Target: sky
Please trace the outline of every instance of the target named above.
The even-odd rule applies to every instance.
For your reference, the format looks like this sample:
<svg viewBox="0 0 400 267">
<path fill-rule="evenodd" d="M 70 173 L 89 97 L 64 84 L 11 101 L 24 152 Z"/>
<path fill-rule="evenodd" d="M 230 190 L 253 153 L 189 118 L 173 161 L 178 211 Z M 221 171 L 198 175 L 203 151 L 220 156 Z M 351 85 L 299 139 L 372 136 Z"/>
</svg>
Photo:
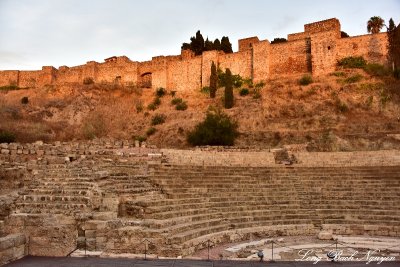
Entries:
<svg viewBox="0 0 400 267">
<path fill-rule="evenodd" d="M 233 50 L 237 51 L 237 43 L 238 39 L 256 36 L 261 40 L 272 40 L 277 37 L 287 38 L 287 34 L 304 31 L 304 24 L 335 17 L 339 19 L 343 30 L 351 36 L 367 34 L 366 23 L 371 16 L 380 16 L 387 22 L 392 17 L 396 24 L 400 24 L 400 0 L 273 0 L 107 0 L 0 0 L 0 70 L 12 69 L 27 70 L 41 69 L 42 66 L 53 66 L 57 68 L 63 65 L 72 66 L 81 65 L 89 61 L 103 62 L 105 58 L 125 55 L 134 61 L 145 61 L 160 55 L 179 55 L 182 42 L 190 42 L 190 38 L 200 29 L 204 38 L 214 39 L 228 36 L 233 46 Z"/>
</svg>

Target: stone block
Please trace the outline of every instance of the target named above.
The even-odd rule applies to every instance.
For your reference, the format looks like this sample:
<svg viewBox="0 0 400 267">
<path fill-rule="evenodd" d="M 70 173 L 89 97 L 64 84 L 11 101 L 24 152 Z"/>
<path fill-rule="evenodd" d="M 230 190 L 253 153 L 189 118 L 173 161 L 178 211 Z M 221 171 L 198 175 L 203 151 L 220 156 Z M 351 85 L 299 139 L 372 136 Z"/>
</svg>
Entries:
<svg viewBox="0 0 400 267">
<path fill-rule="evenodd" d="M 318 239 L 323 240 L 332 240 L 333 238 L 333 236 L 332 232 L 328 231 L 320 231 L 318 234 Z"/>
<path fill-rule="evenodd" d="M 85 230 L 85 237 L 88 239 L 96 238 L 96 230 Z"/>
<path fill-rule="evenodd" d="M 10 150 L 6 149 L 1 149 L 1 154 L 6 155 L 8 155 L 10 152 Z"/>
</svg>

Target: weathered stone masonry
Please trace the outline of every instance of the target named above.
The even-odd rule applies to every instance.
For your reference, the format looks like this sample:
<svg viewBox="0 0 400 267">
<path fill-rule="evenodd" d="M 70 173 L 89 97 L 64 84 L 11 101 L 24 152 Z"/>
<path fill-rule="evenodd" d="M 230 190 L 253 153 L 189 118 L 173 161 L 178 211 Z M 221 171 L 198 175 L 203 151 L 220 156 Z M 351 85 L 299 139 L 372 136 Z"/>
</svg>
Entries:
<svg viewBox="0 0 400 267">
<path fill-rule="evenodd" d="M 190 50 L 182 51 L 181 55 L 153 57 L 151 61 L 141 62 L 132 61 L 125 56 L 107 58 L 103 64 L 91 60 L 84 65 L 72 67 L 62 66 L 58 69 L 48 66 L 36 71 L 20 71 L 14 70 L 0 71 L 0 86 L 11 85 L 32 88 L 54 84 L 82 83 L 84 79 L 91 78 L 95 83 L 119 84 L 153 88 L 162 87 L 172 90 L 180 91 L 197 89 L 209 85 L 210 67 L 213 61 L 223 69 L 228 68 L 235 74 L 239 74 L 245 78 L 251 78 L 255 83 L 266 80 L 273 75 L 292 74 L 310 72 L 315 75 L 325 74 L 334 70 L 337 60 L 350 56 L 362 56 L 370 62 L 387 64 L 387 34 L 383 33 L 345 38 L 341 38 L 340 32 L 341 28 L 338 20 L 334 18 L 304 25 L 304 32 L 291 34 L 288 35 L 288 42 L 275 44 L 271 44 L 268 40 L 261 40 L 257 37 L 252 37 L 239 40 L 239 51 L 231 54 L 215 51 L 208 51 L 197 57 Z"/>
</svg>

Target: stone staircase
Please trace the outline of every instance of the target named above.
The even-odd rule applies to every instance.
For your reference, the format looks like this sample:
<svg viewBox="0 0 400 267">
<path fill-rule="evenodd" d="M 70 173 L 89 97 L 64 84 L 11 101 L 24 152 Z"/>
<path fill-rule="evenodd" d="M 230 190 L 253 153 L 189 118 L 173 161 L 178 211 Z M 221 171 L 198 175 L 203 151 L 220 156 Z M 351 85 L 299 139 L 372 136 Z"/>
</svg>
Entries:
<svg viewBox="0 0 400 267">
<path fill-rule="evenodd" d="M 158 231 L 165 236 L 167 245 L 177 248 L 173 253 L 180 254 L 188 254 L 201 247 L 201 243 L 208 239 L 218 242 L 232 241 L 229 236 L 240 234 L 245 238 L 262 233 L 266 228 L 269 235 L 292 235 L 313 234 L 319 231 L 323 225 L 356 225 L 354 234 L 361 234 L 360 226 L 373 225 L 388 227 L 398 227 L 400 220 L 400 167 L 362 167 L 340 168 L 335 167 L 315 168 L 284 167 L 266 168 L 232 167 L 213 167 L 164 165 L 152 171 L 150 179 L 161 188 L 165 198 L 145 201 L 141 203 L 134 201 L 125 203 L 127 207 L 141 205 L 142 211 L 139 218 L 147 220 L 149 229 Z M 351 234 L 350 230 L 346 228 L 347 233 Z"/>
<path fill-rule="evenodd" d="M 27 180 L 25 189 L 19 192 L 20 196 L 16 203 L 16 213 L 61 213 L 70 215 L 76 213 L 89 211 L 95 209 L 99 209 L 100 193 L 90 168 L 72 165 L 57 164 L 43 166 L 37 170 L 36 175 L 28 181 Z"/>
</svg>

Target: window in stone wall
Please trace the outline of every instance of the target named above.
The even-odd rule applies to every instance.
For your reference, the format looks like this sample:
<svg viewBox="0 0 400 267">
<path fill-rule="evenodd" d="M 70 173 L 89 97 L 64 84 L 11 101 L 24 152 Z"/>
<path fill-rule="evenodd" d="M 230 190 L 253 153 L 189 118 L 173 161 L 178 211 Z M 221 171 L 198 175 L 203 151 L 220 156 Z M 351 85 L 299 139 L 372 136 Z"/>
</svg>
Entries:
<svg viewBox="0 0 400 267">
<path fill-rule="evenodd" d="M 140 78 L 139 85 L 139 87 L 146 88 L 151 88 L 152 86 L 152 73 L 148 72 L 143 74 L 142 74 Z"/>
</svg>

